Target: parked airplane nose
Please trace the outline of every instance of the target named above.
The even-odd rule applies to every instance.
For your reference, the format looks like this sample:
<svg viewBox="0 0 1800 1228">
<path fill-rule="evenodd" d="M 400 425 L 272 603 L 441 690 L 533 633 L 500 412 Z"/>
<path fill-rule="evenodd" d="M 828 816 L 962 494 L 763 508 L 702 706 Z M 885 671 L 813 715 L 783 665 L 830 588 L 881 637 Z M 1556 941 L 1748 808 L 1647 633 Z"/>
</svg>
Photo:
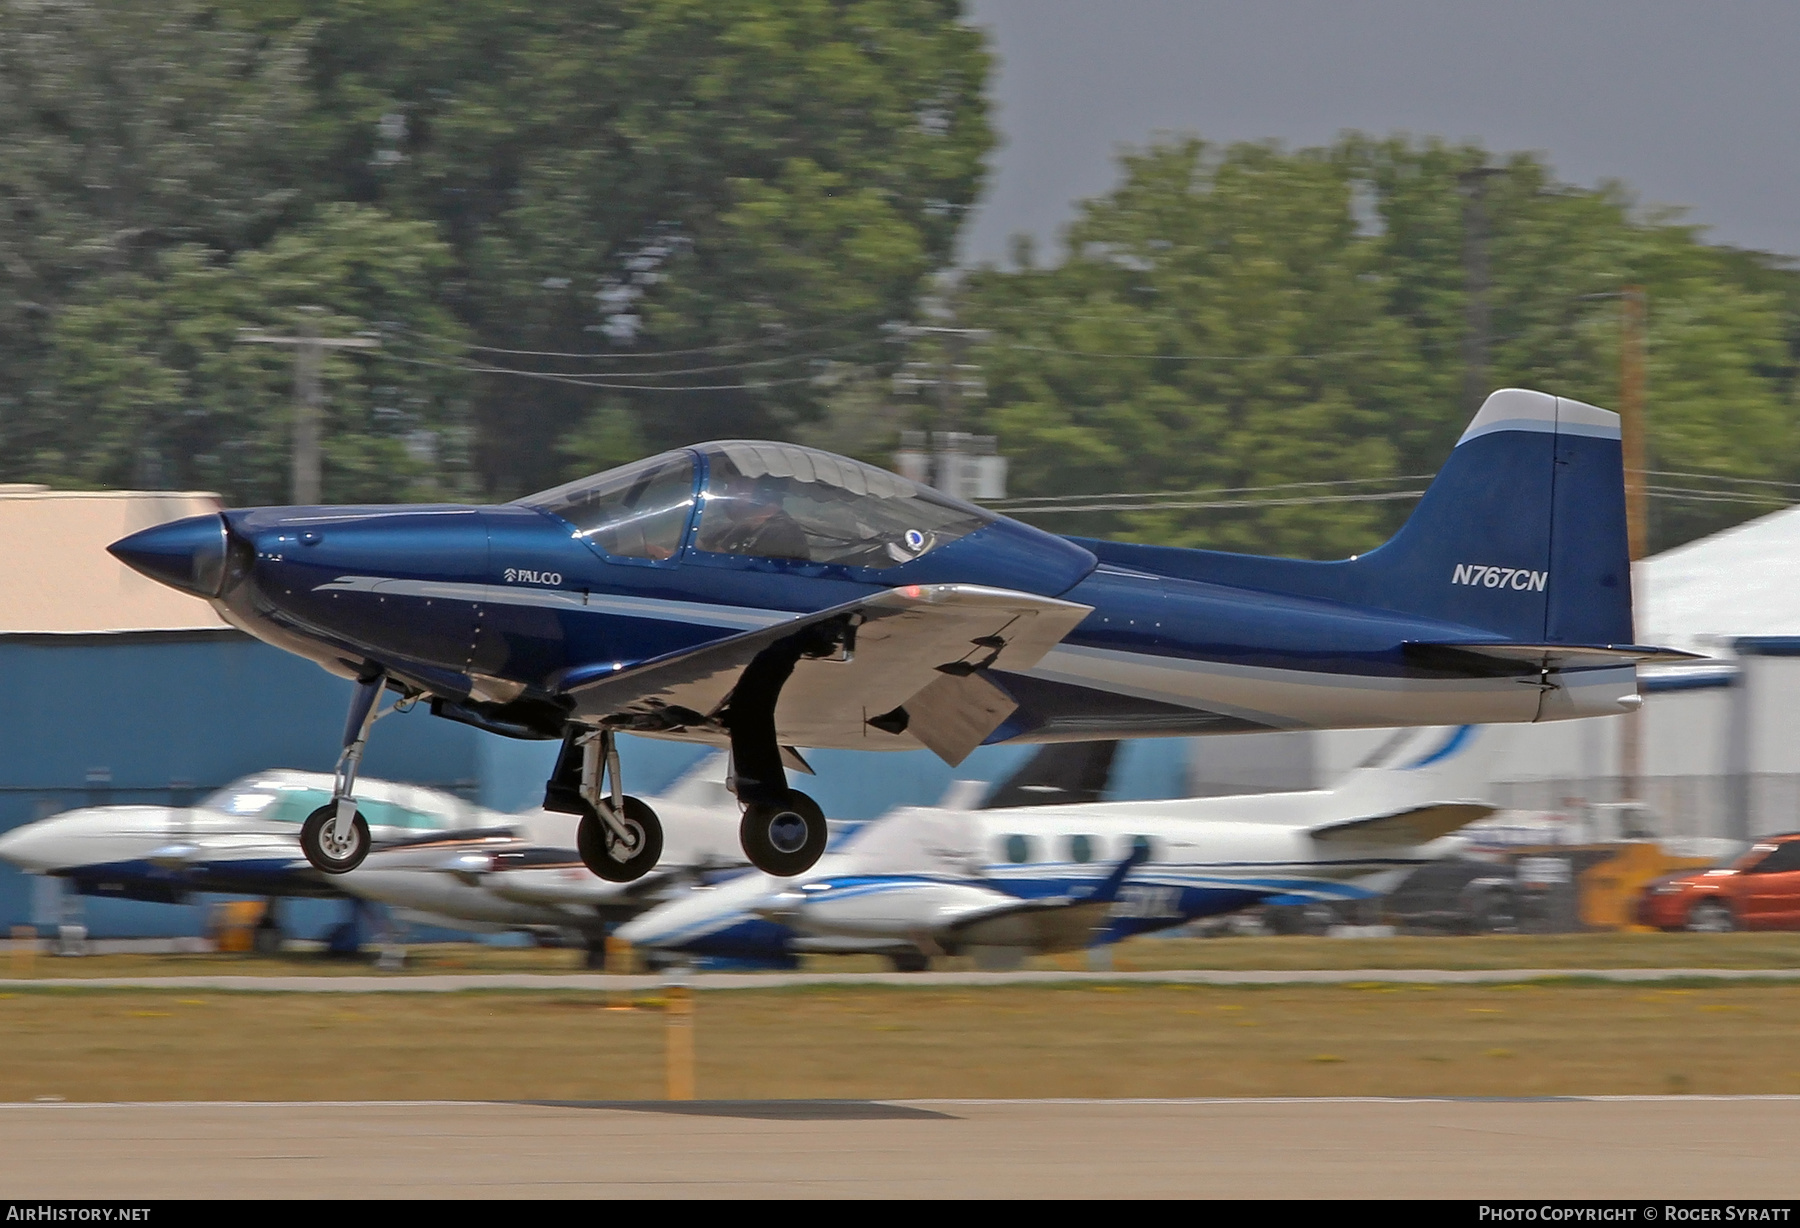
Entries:
<svg viewBox="0 0 1800 1228">
<path fill-rule="evenodd" d="M 47 871 L 59 867 L 58 853 L 66 853 L 66 849 L 59 848 L 54 835 L 43 830 L 44 825 L 42 821 L 17 828 L 0 835 L 0 858 L 23 870 L 32 871 Z"/>
<path fill-rule="evenodd" d="M 220 596 L 224 587 L 227 552 L 226 524 L 222 515 L 210 514 L 178 520 L 140 531 L 108 546 L 109 552 L 130 567 L 151 578 L 175 588 L 207 598 Z"/>
</svg>

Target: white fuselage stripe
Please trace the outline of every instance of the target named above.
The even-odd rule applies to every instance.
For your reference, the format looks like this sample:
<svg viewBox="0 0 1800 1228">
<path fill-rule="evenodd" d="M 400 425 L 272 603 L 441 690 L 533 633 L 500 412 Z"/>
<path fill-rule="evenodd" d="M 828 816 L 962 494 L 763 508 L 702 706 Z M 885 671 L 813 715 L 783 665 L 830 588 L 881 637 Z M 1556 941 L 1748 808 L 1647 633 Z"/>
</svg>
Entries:
<svg viewBox="0 0 1800 1228">
<path fill-rule="evenodd" d="M 464 601 L 473 604 L 494 604 L 591 612 L 752 631 L 801 617 L 792 612 L 546 588 L 400 579 L 369 576 L 343 576 L 314 591 L 355 591 L 381 595 Z"/>
</svg>

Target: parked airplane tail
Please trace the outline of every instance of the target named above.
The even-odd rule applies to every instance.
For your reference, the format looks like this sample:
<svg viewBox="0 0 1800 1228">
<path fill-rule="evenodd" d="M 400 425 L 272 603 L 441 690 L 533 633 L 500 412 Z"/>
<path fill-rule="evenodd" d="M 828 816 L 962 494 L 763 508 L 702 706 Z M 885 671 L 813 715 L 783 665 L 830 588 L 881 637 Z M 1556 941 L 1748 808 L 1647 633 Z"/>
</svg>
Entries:
<svg viewBox="0 0 1800 1228">
<path fill-rule="evenodd" d="M 1399 730 L 1332 787 L 1336 814 L 1329 822 L 1340 822 L 1344 816 L 1363 818 L 1426 803 L 1481 800 L 1488 797 L 1499 731 L 1487 726 L 1464 725 Z"/>
<path fill-rule="evenodd" d="M 1522 389 L 1503 389 L 1489 396 L 1404 526 L 1390 541 L 1362 556 L 1337 562 L 1312 562 L 1205 551 L 1081 541 L 1105 561 L 1176 577 L 1387 609 L 1493 634 L 1494 642 L 1530 646 L 1624 646 L 1634 643 L 1619 420 L 1617 414 L 1575 401 Z"/>
</svg>

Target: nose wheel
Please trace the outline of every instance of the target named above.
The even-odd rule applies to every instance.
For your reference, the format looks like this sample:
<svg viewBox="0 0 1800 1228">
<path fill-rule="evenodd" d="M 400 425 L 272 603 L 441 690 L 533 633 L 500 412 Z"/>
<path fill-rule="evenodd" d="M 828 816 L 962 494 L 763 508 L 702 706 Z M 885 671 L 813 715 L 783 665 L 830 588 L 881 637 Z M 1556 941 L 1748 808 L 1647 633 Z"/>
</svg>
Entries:
<svg viewBox="0 0 1800 1228">
<path fill-rule="evenodd" d="M 746 806 L 740 828 L 740 839 L 747 858 L 757 869 L 774 876 L 791 877 L 810 869 L 824 852 L 829 836 L 827 822 L 819 806 L 805 793 L 789 788 L 780 802 L 752 802 Z"/>
<path fill-rule="evenodd" d="M 343 874 L 360 866 L 373 845 L 367 822 L 357 809 L 353 796 L 359 765 L 373 722 L 386 713 L 380 710 L 379 699 L 388 682 L 380 669 L 369 669 L 359 679 L 349 708 L 331 801 L 310 814 L 302 826 L 300 843 L 303 853 L 313 867 L 327 874 Z M 402 710 L 413 701 L 404 700 L 386 711 Z"/>
<path fill-rule="evenodd" d="M 637 880 L 654 868 L 663 851 L 663 833 L 660 821 L 652 809 L 636 797 L 624 796 L 616 813 L 611 799 L 604 799 L 596 806 L 586 803 L 577 828 L 577 844 L 582 861 L 595 875 L 609 882 L 625 883 Z"/>
<path fill-rule="evenodd" d="M 303 853 L 314 867 L 327 873 L 342 874 L 358 867 L 370 851 L 371 837 L 367 822 L 349 799 L 344 799 L 347 815 L 340 815 L 340 804 L 334 801 L 313 811 L 303 824 L 300 836 Z"/>
</svg>

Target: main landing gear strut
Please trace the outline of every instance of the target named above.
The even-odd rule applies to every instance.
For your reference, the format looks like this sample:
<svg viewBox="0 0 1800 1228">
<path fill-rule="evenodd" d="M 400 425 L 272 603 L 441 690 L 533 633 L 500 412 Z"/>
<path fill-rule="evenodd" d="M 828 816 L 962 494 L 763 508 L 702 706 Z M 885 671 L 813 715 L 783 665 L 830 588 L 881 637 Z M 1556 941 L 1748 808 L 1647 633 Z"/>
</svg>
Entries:
<svg viewBox="0 0 1800 1228">
<path fill-rule="evenodd" d="M 830 832 L 820 807 L 806 794 L 787 786 L 775 721 L 775 708 L 780 692 L 801 656 L 821 652 L 797 636 L 767 648 L 746 668 L 732 694 L 724 718 L 730 737 L 734 791 L 744 809 L 739 835 L 746 858 L 758 869 L 773 876 L 790 877 L 810 869 L 824 852 Z"/>
<path fill-rule="evenodd" d="M 366 670 L 359 678 L 347 715 L 342 751 L 337 762 L 332 801 L 311 813 L 301 828 L 301 846 L 306 858 L 318 870 L 332 874 L 343 874 L 358 867 L 370 851 L 372 840 L 367 822 L 357 810 L 353 796 L 357 773 L 372 724 L 379 717 L 379 701 L 386 685 L 386 676 L 380 669 Z"/>
<path fill-rule="evenodd" d="M 598 878 L 621 883 L 636 881 L 655 867 L 663 850 L 663 834 L 660 820 L 650 807 L 637 798 L 624 795 L 614 731 L 609 729 L 572 731 L 566 736 L 557 767 L 546 791 L 545 808 L 580 815 L 576 841 L 582 861 Z"/>
</svg>

